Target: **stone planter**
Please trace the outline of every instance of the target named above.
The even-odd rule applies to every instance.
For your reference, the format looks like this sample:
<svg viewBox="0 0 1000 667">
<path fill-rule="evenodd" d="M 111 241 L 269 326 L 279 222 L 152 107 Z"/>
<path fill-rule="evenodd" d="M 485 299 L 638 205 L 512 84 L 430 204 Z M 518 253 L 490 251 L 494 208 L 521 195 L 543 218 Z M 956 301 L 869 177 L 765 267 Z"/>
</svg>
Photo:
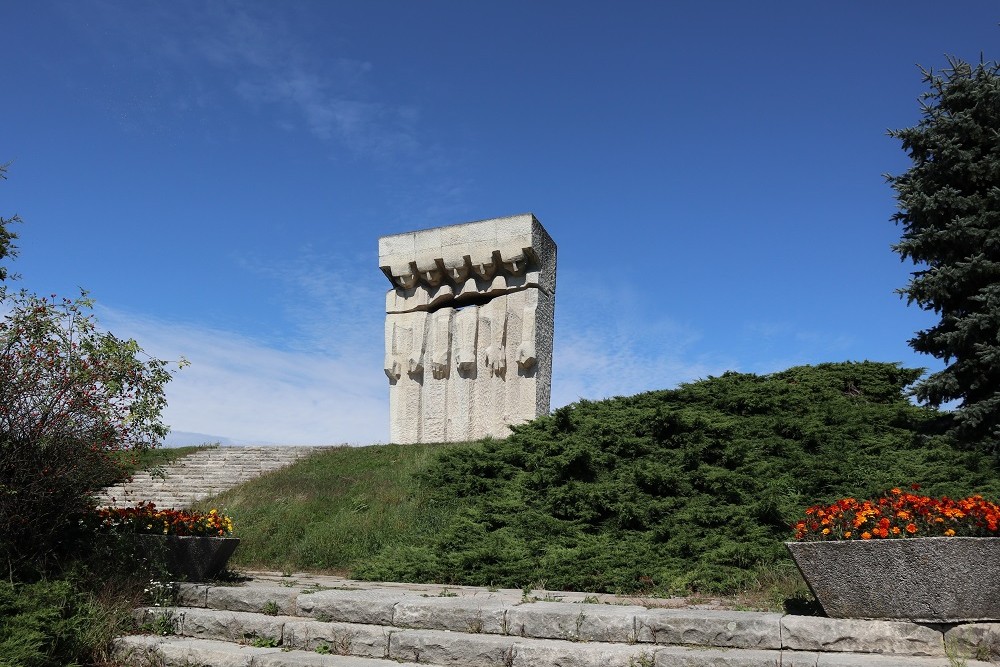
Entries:
<svg viewBox="0 0 1000 667">
<path fill-rule="evenodd" d="M 170 576 L 189 581 L 202 581 L 216 577 L 224 568 L 240 542 L 239 538 L 231 537 L 162 535 L 143 534 L 137 536 L 140 546 L 152 563 L 162 565 Z"/>
<path fill-rule="evenodd" d="M 801 542 L 790 542 L 786 545 L 806 581 L 829 617 L 836 618 L 861 618 L 946 623 L 1000 620 L 1000 538 L 929 537 L 918 538 Z"/>
</svg>

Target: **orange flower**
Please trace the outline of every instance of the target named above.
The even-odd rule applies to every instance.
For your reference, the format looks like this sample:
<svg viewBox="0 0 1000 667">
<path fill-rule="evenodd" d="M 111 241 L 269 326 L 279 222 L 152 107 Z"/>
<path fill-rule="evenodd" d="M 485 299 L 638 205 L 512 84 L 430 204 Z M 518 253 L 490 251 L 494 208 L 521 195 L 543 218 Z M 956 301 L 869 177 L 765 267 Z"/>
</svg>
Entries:
<svg viewBox="0 0 1000 667">
<path fill-rule="evenodd" d="M 861 538 L 864 540 L 870 540 L 872 536 L 870 532 L 866 531 L 861 534 Z"/>
<path fill-rule="evenodd" d="M 915 524 L 911 523 L 908 523 L 905 528 L 907 532 L 911 534 L 915 534 L 918 530 L 918 528 Z"/>
</svg>

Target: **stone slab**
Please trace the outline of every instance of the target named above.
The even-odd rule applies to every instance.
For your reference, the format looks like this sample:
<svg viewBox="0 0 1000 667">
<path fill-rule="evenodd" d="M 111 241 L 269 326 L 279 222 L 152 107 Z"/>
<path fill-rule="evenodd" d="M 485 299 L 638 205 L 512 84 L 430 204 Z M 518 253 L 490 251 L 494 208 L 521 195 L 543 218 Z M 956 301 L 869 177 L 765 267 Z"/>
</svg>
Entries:
<svg viewBox="0 0 1000 667">
<path fill-rule="evenodd" d="M 471 635 L 445 631 L 423 630 L 399 630 L 391 634 L 389 656 L 393 660 L 442 665 L 453 665 L 461 667 L 481 667 L 489 665 L 509 666 L 514 652 L 515 638 L 501 635 Z"/>
<path fill-rule="evenodd" d="M 499 664 L 508 664 L 512 667 L 537 667 L 541 666 L 566 667 L 637 667 L 654 664 L 655 650 L 648 646 L 579 642 L 573 643 L 564 641 L 540 639 L 518 639 L 514 644 L 510 662 Z"/>
<path fill-rule="evenodd" d="M 782 647 L 791 650 L 870 653 L 922 656 L 945 656 L 943 633 L 931 627 L 914 623 L 893 621 L 841 619 L 788 615 L 781 618 L 781 629 Z"/>
<path fill-rule="evenodd" d="M 252 588 L 237 586 L 214 586 L 207 589 L 205 606 L 212 609 L 224 609 L 232 611 L 264 613 L 274 615 L 280 614 L 287 615 L 294 615 L 297 610 L 296 602 L 300 592 L 291 588 L 268 587 L 270 588 L 256 587 Z"/>
<path fill-rule="evenodd" d="M 392 620 L 393 625 L 400 628 L 417 628 L 472 633 L 505 634 L 507 613 L 510 607 L 502 600 L 497 598 L 455 597 L 408 597 L 395 605 Z"/>
<path fill-rule="evenodd" d="M 835 618 L 864 618 L 944 623 L 1000 620 L 1000 577 L 996 576 L 996 565 L 1000 560 L 1000 537 L 925 537 L 921 538 L 790 542 L 786 546 L 828 616 Z M 859 581 L 858 572 L 868 573 L 865 581 Z"/>
<path fill-rule="evenodd" d="M 194 607 L 207 607 L 207 596 L 210 586 L 205 584 L 200 584 L 184 582 L 178 582 L 177 601 L 179 606 Z"/>
<path fill-rule="evenodd" d="M 322 590 L 314 593 L 300 594 L 296 601 L 298 615 L 321 618 L 325 620 L 376 625 L 392 625 L 394 609 L 397 603 L 406 598 L 407 594 L 394 591 L 337 590 Z"/>
<path fill-rule="evenodd" d="M 916 656 L 902 656 L 871 654 L 847 653 L 819 653 L 813 667 L 957 667 L 961 665 L 965 667 L 991 667 L 990 663 L 985 663 L 980 661 L 970 660 L 955 664 L 946 659 Z M 783 658 L 791 653 L 786 651 L 782 653 Z"/>
<path fill-rule="evenodd" d="M 670 644 L 753 649 L 781 649 L 781 614 L 761 612 L 742 612 L 703 610 L 652 609 L 643 611 L 636 615 L 637 641 L 659 644 Z"/>
<path fill-rule="evenodd" d="M 248 667 L 259 664 L 258 660 L 270 654 L 280 654 L 281 648 L 262 648 L 235 645 L 223 642 L 182 637 L 173 637 L 165 638 L 132 636 L 116 640 L 116 653 L 126 666 L 133 667 L 147 667 L 152 664 L 183 665 L 210 665 L 214 667 Z M 152 660 L 153 656 L 159 656 L 163 662 Z"/>
<path fill-rule="evenodd" d="M 381 626 L 312 621 L 299 619 L 286 622 L 283 629 L 283 645 L 289 648 L 313 651 L 324 645 L 332 654 L 358 656 L 383 659 L 387 657 L 389 650 L 389 639 L 395 629 Z"/>
<path fill-rule="evenodd" d="M 648 611 L 642 607 L 540 601 L 518 605 L 507 613 L 506 632 L 517 636 L 568 640 L 633 643 L 637 641 L 638 628 L 635 617 Z"/>
<path fill-rule="evenodd" d="M 975 658 L 994 661 L 1000 659 L 1000 623 L 974 623 L 959 625 L 948 629 L 944 635 L 945 646 L 954 651 L 959 655 L 966 658 Z"/>
<path fill-rule="evenodd" d="M 726 650 L 722 649 L 704 649 L 672 646 L 660 648 L 656 651 L 654 661 L 655 667 L 816 667 L 818 656 L 814 653 L 792 654 L 775 650 L 741 649 Z"/>
</svg>

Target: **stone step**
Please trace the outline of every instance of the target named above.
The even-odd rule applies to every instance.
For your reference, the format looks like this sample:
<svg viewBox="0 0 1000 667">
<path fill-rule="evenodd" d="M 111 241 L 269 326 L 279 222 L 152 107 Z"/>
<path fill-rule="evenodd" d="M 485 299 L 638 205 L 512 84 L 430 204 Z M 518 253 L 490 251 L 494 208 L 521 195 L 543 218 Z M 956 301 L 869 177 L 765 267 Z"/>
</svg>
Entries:
<svg viewBox="0 0 1000 667">
<path fill-rule="evenodd" d="M 267 447 L 261 446 L 231 447 L 227 446 L 197 451 L 168 465 L 158 468 L 155 473 L 147 472 L 136 473 L 131 481 L 102 489 L 96 496 L 100 505 L 132 506 L 140 502 L 153 502 L 160 508 L 185 507 L 220 493 L 252 479 L 287 466 L 322 448 L 301 446 L 283 447 Z"/>
<path fill-rule="evenodd" d="M 752 667 L 808 665 L 812 667 L 945 667 L 950 664 L 986 667 L 971 656 L 985 657 L 1000 634 L 1000 624 L 968 624 L 951 627 L 899 622 L 837 619 L 710 608 L 666 608 L 677 600 L 640 600 L 593 594 L 541 592 L 544 600 L 523 591 L 354 581 L 317 575 L 276 576 L 260 573 L 241 586 L 179 583 L 176 607 L 150 607 L 137 610 L 137 617 L 149 627 L 169 628 L 173 636 L 152 638 L 132 637 L 122 639 L 122 647 L 157 651 L 165 665 L 201 664 L 290 665 L 392 665 L 404 663 L 477 667 L 485 665 L 556 667 L 630 667 L 663 665 Z M 377 662 L 335 662 L 329 652 Z M 216 662 L 195 656 L 196 651 L 214 652 Z"/>
<path fill-rule="evenodd" d="M 118 640 L 119 655 L 150 661 L 155 656 L 165 666 L 209 665 L 367 667 L 386 667 L 417 664 L 462 667 L 502 666 L 507 667 L 947 667 L 947 658 L 939 658 L 839 652 L 833 653 L 754 649 L 717 649 L 701 647 L 611 644 L 494 636 L 431 630 L 400 630 L 331 623 L 286 621 L 274 616 L 271 623 L 260 623 L 237 639 L 208 639 L 197 636 L 128 636 Z M 990 663 L 963 659 L 966 667 L 987 667 Z M 240 623 L 234 614 L 219 622 Z M 151 662 L 124 660 L 126 664 L 147 665 Z M 234 626 L 227 627 L 232 636 Z"/>
<path fill-rule="evenodd" d="M 116 652 L 121 664 L 130 667 L 148 667 L 153 664 L 165 667 L 190 667 L 194 665 L 203 665 L 231 667 L 416 667 L 416 663 L 399 663 L 394 661 L 317 653 L 313 651 L 287 650 L 281 647 L 257 647 L 250 645 L 236 645 L 230 642 L 169 636 L 143 635 L 133 635 L 116 639 Z"/>
</svg>

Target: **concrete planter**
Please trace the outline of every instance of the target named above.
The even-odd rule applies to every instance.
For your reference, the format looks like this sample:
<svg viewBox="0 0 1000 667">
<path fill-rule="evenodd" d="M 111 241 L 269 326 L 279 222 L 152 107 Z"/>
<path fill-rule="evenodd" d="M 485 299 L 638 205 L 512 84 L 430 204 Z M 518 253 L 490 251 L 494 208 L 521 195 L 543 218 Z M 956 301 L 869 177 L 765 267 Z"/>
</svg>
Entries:
<svg viewBox="0 0 1000 667">
<path fill-rule="evenodd" d="M 189 581 L 202 581 L 213 578 L 222 572 L 239 543 L 239 538 L 231 537 L 160 535 L 144 534 L 137 536 L 140 544 L 153 562 L 162 564 L 170 576 Z"/>
<path fill-rule="evenodd" d="M 930 537 L 918 538 L 802 542 L 785 543 L 799 569 L 828 616 L 835 618 L 862 618 L 947 623 L 1000 620 L 1000 538 Z"/>
</svg>

